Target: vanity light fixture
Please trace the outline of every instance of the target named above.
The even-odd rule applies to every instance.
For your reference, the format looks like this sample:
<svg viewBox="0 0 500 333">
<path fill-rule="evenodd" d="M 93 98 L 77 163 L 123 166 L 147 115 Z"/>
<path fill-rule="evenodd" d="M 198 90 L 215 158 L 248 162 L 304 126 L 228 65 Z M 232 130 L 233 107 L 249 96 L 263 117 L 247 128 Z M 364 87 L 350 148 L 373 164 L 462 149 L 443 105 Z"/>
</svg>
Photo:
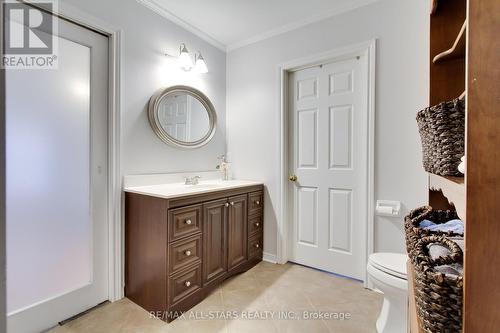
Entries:
<svg viewBox="0 0 500 333">
<path fill-rule="evenodd" d="M 207 73 L 208 71 L 208 69 L 205 61 L 200 51 L 199 53 L 199 50 L 197 54 L 195 54 L 195 68 L 196 72 L 203 74 Z"/>
<path fill-rule="evenodd" d="M 183 42 L 180 46 L 180 52 L 178 60 L 179 64 L 180 67 L 186 71 L 190 71 L 193 67 L 193 62 L 192 64 L 191 58 L 185 44 Z"/>
<path fill-rule="evenodd" d="M 187 72 L 193 70 L 197 73 L 203 74 L 208 73 L 208 69 L 205 61 L 200 51 L 195 54 L 195 63 L 193 64 L 190 54 L 185 44 L 183 42 L 179 48 L 179 56 L 177 57 L 171 55 L 167 53 L 166 55 L 167 57 L 176 58 L 180 68 Z"/>
</svg>

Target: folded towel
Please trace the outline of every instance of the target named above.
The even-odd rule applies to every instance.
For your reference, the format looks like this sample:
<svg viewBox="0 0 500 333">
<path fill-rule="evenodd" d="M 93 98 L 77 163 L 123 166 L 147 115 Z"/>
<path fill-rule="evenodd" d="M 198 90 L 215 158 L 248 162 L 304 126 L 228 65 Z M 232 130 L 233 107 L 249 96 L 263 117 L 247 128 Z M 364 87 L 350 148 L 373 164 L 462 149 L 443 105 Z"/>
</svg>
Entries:
<svg viewBox="0 0 500 333">
<path fill-rule="evenodd" d="M 419 225 L 419 227 L 423 229 L 424 228 L 426 228 L 430 226 L 436 225 L 435 223 L 429 220 L 422 220 Z"/>
<path fill-rule="evenodd" d="M 429 244 L 427 247 L 429 252 L 429 256 L 434 260 L 440 257 L 445 257 L 451 254 L 451 251 L 446 247 L 440 244 L 432 243 L 434 244 Z"/>
<path fill-rule="evenodd" d="M 454 264 L 437 266 L 436 265 L 435 270 L 444 274 L 451 277 L 459 276 L 463 276 L 463 266 L 460 264 L 456 263 Z"/>
<path fill-rule="evenodd" d="M 463 276 L 463 265 L 459 263 L 451 263 L 451 264 L 435 266 L 434 269 L 439 272 L 451 277 L 456 276 Z M 428 247 L 429 255 L 434 260 L 440 257 L 445 257 L 451 254 L 451 251 L 447 247 L 442 245 L 438 243 L 433 243 L 426 246 Z M 463 252 L 464 241 L 463 237 L 451 237 L 450 240 L 452 240 L 460 246 Z"/>
<path fill-rule="evenodd" d="M 425 230 L 434 231 L 449 232 L 453 232 L 459 234 L 463 234 L 464 232 L 464 226 L 463 221 L 462 221 L 458 219 L 454 219 L 456 220 L 451 220 L 445 223 L 439 224 L 437 224 L 431 221 L 427 220 L 425 220 L 421 221 L 419 227 Z"/>
</svg>

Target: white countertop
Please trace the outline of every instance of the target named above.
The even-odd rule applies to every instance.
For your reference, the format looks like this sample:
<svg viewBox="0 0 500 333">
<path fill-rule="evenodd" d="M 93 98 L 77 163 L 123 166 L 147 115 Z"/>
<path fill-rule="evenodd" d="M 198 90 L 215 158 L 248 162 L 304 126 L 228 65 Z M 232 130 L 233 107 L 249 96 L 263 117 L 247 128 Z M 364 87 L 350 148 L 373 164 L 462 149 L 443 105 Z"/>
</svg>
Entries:
<svg viewBox="0 0 500 333">
<path fill-rule="evenodd" d="M 200 181 L 198 185 L 186 185 L 183 183 L 171 183 L 142 186 L 125 186 L 124 191 L 132 193 L 140 194 L 162 198 L 168 199 L 185 196 L 199 194 L 214 192 L 224 190 L 256 185 L 262 185 L 264 182 L 240 180 L 230 180 L 226 181 L 218 180 L 208 180 L 204 181 Z"/>
</svg>

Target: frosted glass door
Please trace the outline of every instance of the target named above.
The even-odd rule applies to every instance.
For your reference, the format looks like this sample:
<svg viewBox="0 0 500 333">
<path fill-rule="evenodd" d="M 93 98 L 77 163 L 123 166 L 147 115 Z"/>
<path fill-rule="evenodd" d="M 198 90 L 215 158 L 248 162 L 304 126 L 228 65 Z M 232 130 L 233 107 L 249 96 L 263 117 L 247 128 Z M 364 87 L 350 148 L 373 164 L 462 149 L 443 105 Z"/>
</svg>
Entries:
<svg viewBox="0 0 500 333">
<path fill-rule="evenodd" d="M 63 20 L 59 20 L 59 65 L 57 70 L 7 70 L 7 90 L 7 300 L 9 327 L 12 332 L 34 331 L 48 328 L 56 323 L 107 299 L 107 164 L 106 160 L 107 130 L 107 38 Z"/>
<path fill-rule="evenodd" d="M 56 71 L 8 71 L 8 78 L 7 153 L 8 256 L 9 260 L 8 281 L 8 312 L 16 311 L 52 297 L 69 292 L 89 283 L 92 278 L 91 262 L 90 165 L 90 93 L 90 51 L 88 47 L 60 38 L 60 52 L 69 55 L 62 58 L 60 69 Z"/>
</svg>

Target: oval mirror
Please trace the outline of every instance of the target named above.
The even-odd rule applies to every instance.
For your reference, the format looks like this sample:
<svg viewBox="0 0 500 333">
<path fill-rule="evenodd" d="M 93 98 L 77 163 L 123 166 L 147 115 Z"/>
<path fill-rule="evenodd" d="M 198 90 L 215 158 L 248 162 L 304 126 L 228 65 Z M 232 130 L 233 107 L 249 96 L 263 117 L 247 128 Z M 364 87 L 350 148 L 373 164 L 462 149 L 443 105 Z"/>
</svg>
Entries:
<svg viewBox="0 0 500 333">
<path fill-rule="evenodd" d="M 200 91 L 191 87 L 178 85 L 162 90 L 153 95 L 150 100 L 148 114 L 150 123 L 154 131 L 161 140 L 171 145 L 182 148 L 198 148 L 208 143 L 214 136 L 216 129 L 216 112 L 210 100 Z"/>
</svg>

